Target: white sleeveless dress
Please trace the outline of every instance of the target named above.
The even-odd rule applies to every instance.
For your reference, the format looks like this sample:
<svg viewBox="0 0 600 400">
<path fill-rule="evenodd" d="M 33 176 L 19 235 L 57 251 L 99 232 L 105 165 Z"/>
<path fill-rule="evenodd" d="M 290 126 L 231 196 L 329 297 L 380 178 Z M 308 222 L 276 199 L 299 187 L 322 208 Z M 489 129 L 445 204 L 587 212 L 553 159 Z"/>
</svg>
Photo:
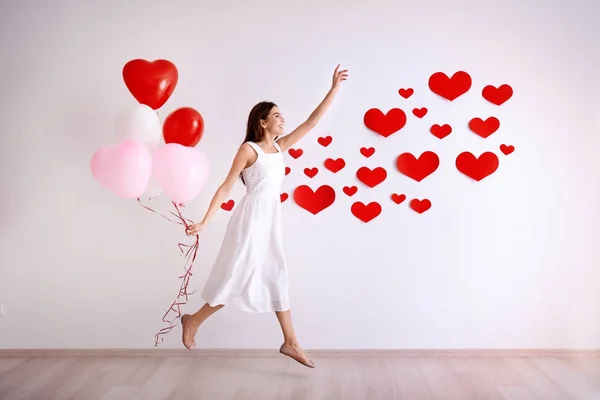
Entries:
<svg viewBox="0 0 600 400">
<path fill-rule="evenodd" d="M 288 273 L 282 245 L 281 224 L 281 203 L 280 199 L 281 187 L 285 174 L 285 165 L 281 149 L 275 141 L 276 153 L 264 153 L 256 143 L 247 142 L 258 154 L 256 162 L 242 171 L 247 191 L 231 215 L 220 250 L 202 293 L 202 298 L 212 306 L 221 305 L 229 305 L 244 311 L 258 313 L 289 310 Z"/>
</svg>

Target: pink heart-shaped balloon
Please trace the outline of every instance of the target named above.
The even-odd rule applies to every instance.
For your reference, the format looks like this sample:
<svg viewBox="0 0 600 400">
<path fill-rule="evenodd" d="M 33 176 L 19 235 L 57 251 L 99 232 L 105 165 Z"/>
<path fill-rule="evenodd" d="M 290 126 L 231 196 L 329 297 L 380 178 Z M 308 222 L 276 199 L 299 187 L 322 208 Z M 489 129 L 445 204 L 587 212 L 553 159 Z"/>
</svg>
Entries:
<svg viewBox="0 0 600 400">
<path fill-rule="evenodd" d="M 153 156 L 152 175 L 162 189 L 164 194 L 172 201 L 178 204 L 183 204 L 188 202 L 195 198 L 207 182 L 210 170 L 209 161 L 205 154 L 195 147 L 184 146 L 176 143 L 167 143 L 156 151 Z"/>
<path fill-rule="evenodd" d="M 91 160 L 91 167 L 92 173 L 95 178 L 102 186 L 121 197 L 128 198 L 138 198 L 145 190 L 149 181 L 152 169 L 152 157 L 150 151 L 142 143 L 131 141 L 124 141 L 116 145 L 102 147 L 95 152 Z"/>
</svg>

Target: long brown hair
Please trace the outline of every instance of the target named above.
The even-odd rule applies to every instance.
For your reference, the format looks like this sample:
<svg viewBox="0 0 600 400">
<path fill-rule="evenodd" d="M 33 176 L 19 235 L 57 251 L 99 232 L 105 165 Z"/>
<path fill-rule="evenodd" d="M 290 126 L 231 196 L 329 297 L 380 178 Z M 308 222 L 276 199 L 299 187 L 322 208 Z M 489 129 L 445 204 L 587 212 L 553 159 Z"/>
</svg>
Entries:
<svg viewBox="0 0 600 400">
<path fill-rule="evenodd" d="M 260 142 L 264 137 L 265 132 L 260 123 L 261 120 L 266 120 L 273 107 L 277 107 L 275 103 L 266 101 L 262 101 L 255 105 L 251 110 L 248 117 L 246 135 L 243 143 L 250 142 Z M 241 181 L 245 184 L 242 174 L 240 174 Z"/>
</svg>

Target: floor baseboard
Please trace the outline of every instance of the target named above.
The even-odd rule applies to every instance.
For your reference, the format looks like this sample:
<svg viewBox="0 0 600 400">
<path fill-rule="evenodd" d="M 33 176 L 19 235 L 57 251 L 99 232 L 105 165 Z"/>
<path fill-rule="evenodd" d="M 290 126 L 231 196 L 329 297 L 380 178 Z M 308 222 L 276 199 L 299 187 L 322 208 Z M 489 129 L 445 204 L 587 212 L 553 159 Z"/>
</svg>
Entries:
<svg viewBox="0 0 600 400">
<path fill-rule="evenodd" d="M 591 356 L 600 357 L 600 349 L 362 349 L 307 349 L 311 356 L 330 357 L 558 357 Z M 193 357 L 197 356 L 214 357 L 230 357 L 234 356 L 255 357 L 268 357 L 278 354 L 276 349 L 197 349 L 190 351 L 183 349 L 0 349 L 0 357 L 77 357 L 81 356 L 90 357 Z"/>
</svg>

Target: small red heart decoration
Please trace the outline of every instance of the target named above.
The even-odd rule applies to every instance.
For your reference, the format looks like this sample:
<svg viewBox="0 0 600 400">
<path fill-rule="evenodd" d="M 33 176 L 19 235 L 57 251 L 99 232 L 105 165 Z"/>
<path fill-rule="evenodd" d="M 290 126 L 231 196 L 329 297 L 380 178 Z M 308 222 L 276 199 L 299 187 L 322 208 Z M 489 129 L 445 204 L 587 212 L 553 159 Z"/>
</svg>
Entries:
<svg viewBox="0 0 600 400">
<path fill-rule="evenodd" d="M 360 153 L 365 157 L 368 158 L 372 156 L 375 152 L 375 149 L 372 147 L 367 148 L 363 147 L 360 149 Z"/>
<path fill-rule="evenodd" d="M 343 191 L 346 195 L 350 197 L 357 193 L 358 188 L 355 186 L 350 186 L 352 187 L 345 186 L 343 189 Z"/>
<path fill-rule="evenodd" d="M 162 59 L 151 61 L 140 59 L 135 59 L 126 63 L 122 70 L 122 76 L 126 86 L 135 99 L 140 103 L 148 106 L 155 110 L 163 106 L 165 102 L 169 99 L 176 87 L 178 80 L 178 72 L 176 67 L 172 62 Z"/>
<path fill-rule="evenodd" d="M 404 89 L 405 88 L 401 88 L 398 92 L 400 96 L 401 96 L 406 99 L 407 99 L 413 95 L 414 93 L 414 89 L 410 88 Z"/>
<path fill-rule="evenodd" d="M 353 215 L 362 221 L 367 223 L 377 217 L 381 213 L 382 209 L 380 204 L 376 202 L 372 202 L 367 205 L 361 202 L 355 202 L 351 207 L 351 211 Z"/>
<path fill-rule="evenodd" d="M 318 139 L 318 143 L 323 146 L 326 147 L 332 142 L 332 137 L 330 136 L 326 136 L 328 137 L 319 137 Z"/>
<path fill-rule="evenodd" d="M 448 100 L 452 101 L 468 91 L 471 88 L 472 82 L 470 75 L 466 72 L 462 71 L 457 71 L 450 79 L 444 72 L 437 72 L 431 75 L 428 84 L 432 92 Z"/>
<path fill-rule="evenodd" d="M 400 204 L 407 199 L 405 194 L 395 194 L 395 193 L 391 195 L 392 202 L 393 200 L 396 204 Z"/>
<path fill-rule="evenodd" d="M 452 129 L 450 125 L 446 124 L 445 124 L 441 126 L 437 124 L 436 124 L 431 127 L 430 132 L 435 136 L 440 139 L 442 139 L 447 136 L 452 132 Z"/>
<path fill-rule="evenodd" d="M 422 108 L 415 108 L 412 110 L 413 114 L 414 115 L 419 118 L 422 118 L 427 114 L 428 110 L 428 109 L 424 107 Z"/>
<path fill-rule="evenodd" d="M 500 150 L 501 150 L 503 154 L 508 155 L 515 151 L 515 147 L 512 145 L 507 145 L 504 144 L 500 145 Z"/>
<path fill-rule="evenodd" d="M 474 118 L 469 122 L 469 126 L 472 131 L 483 138 L 487 138 L 488 137 L 499 129 L 500 123 L 498 119 L 494 117 L 490 117 L 484 121 L 480 118 Z"/>
<path fill-rule="evenodd" d="M 397 169 L 403 174 L 419 182 L 437 170 L 440 162 L 437 154 L 431 151 L 426 151 L 420 155 L 418 159 L 410 153 L 404 153 L 399 156 L 397 160 Z"/>
<path fill-rule="evenodd" d="M 299 158 L 303 153 L 303 150 L 301 149 L 294 149 L 290 148 L 288 151 L 291 156 L 295 159 Z"/>
<path fill-rule="evenodd" d="M 344 160 L 345 159 L 339 158 L 335 160 L 328 158 L 325 162 L 324 164 L 327 169 L 334 173 L 338 172 L 345 167 L 346 164 Z"/>
<path fill-rule="evenodd" d="M 291 169 L 290 168 L 286 166 L 285 169 L 285 175 L 288 175 L 291 171 Z"/>
<path fill-rule="evenodd" d="M 470 152 L 463 152 L 456 157 L 456 166 L 459 171 L 477 181 L 480 181 L 493 173 L 498 169 L 499 163 L 498 157 L 493 152 L 485 152 L 477 158 Z"/>
<path fill-rule="evenodd" d="M 281 203 L 285 202 L 288 198 L 290 196 L 286 193 L 282 193 L 281 195 L 280 193 L 280 199 Z"/>
<path fill-rule="evenodd" d="M 387 114 L 383 114 L 383 112 L 376 108 L 374 108 L 367 111 L 364 116 L 364 123 L 366 127 L 384 137 L 388 137 L 401 129 L 405 126 L 407 119 L 406 115 L 403 110 L 396 108 L 389 110 Z"/>
<path fill-rule="evenodd" d="M 327 185 L 320 186 L 315 192 L 308 185 L 301 185 L 295 189 L 293 196 L 296 203 L 302 208 L 315 215 L 332 205 L 335 200 L 335 192 L 333 188 Z"/>
<path fill-rule="evenodd" d="M 311 178 L 312 178 L 317 175 L 318 171 L 318 168 L 314 167 L 316 168 L 305 168 L 304 171 L 305 175 L 306 175 Z"/>
<path fill-rule="evenodd" d="M 513 88 L 507 84 L 504 84 L 497 88 L 491 85 L 485 86 L 482 91 L 482 95 L 485 99 L 494 104 L 499 106 L 511 98 L 513 94 Z"/>
<path fill-rule="evenodd" d="M 234 200 L 230 199 L 230 200 L 221 204 L 221 208 L 226 211 L 231 211 L 233 208 L 235 203 Z"/>
<path fill-rule="evenodd" d="M 383 167 L 378 167 L 372 170 L 367 167 L 361 167 L 357 172 L 358 179 L 366 185 L 372 188 L 383 182 L 387 176 L 387 172 Z"/>
<path fill-rule="evenodd" d="M 410 203 L 410 207 L 415 211 L 420 214 L 430 209 L 431 208 L 431 204 L 430 200 L 426 199 L 421 200 L 417 199 L 412 199 Z"/>
</svg>

